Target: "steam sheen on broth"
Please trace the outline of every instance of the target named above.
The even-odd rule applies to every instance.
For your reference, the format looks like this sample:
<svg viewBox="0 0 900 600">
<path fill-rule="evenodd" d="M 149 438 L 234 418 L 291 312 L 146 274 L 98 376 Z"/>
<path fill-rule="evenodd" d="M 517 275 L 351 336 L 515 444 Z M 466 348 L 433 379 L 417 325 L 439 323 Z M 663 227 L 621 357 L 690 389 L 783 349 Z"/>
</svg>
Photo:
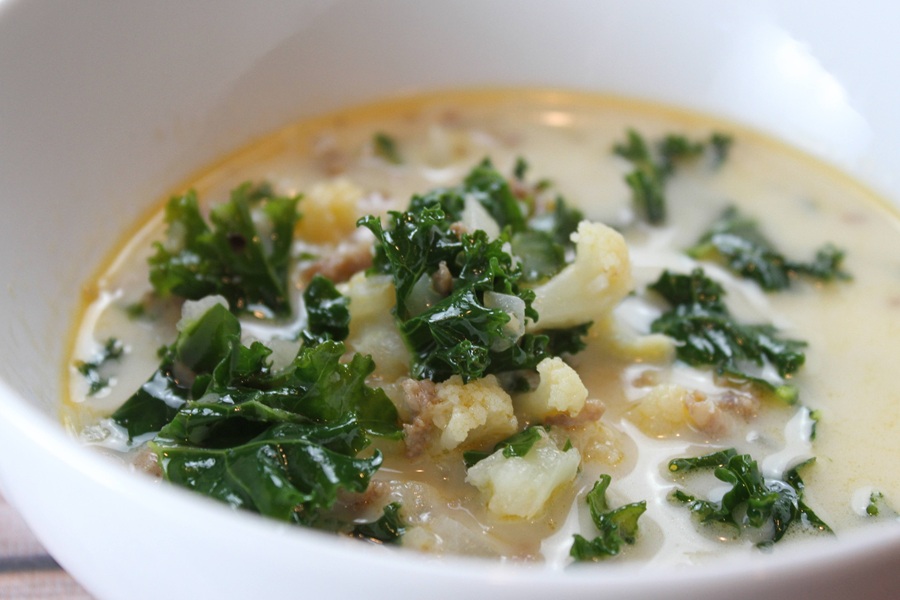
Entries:
<svg viewBox="0 0 900 600">
<path fill-rule="evenodd" d="M 588 220 L 613 227 L 627 244 L 631 283 L 607 322 L 594 322 L 584 351 L 564 357 L 588 392 L 577 408 L 535 415 L 519 389 L 510 389 L 510 414 L 493 413 L 449 442 L 452 417 L 474 418 L 462 388 L 445 387 L 446 395 L 462 394 L 456 412 L 417 405 L 408 371 L 409 359 L 392 317 L 393 289 L 384 277 L 340 274 L 337 288 L 351 299 L 348 350 L 373 355 L 376 367 L 368 382 L 385 390 L 406 426 L 406 441 L 376 440 L 385 460 L 365 493 L 341 495 L 333 514 L 351 521 L 373 521 L 389 502 L 399 503 L 406 532 L 400 544 L 428 551 L 568 563 L 573 534 L 598 535 L 584 497 L 603 473 L 612 479 L 606 494 L 610 509 L 645 500 L 636 538 L 616 559 L 681 564 L 702 562 L 725 551 L 750 552 L 766 532 L 700 525 L 671 495 L 676 488 L 718 502 L 729 486 L 709 475 L 678 477 L 668 467 L 670 460 L 731 448 L 754 457 L 766 478 L 775 478 L 812 457 L 816 460 L 803 468 L 804 502 L 839 535 L 848 528 L 895 519 L 900 483 L 893 461 L 900 450 L 898 392 L 891 366 L 900 352 L 900 220 L 887 206 L 851 180 L 792 149 L 731 124 L 663 107 L 609 98 L 550 91 L 445 93 L 366 106 L 296 124 L 229 158 L 189 184 L 204 205 L 227 201 L 231 190 L 246 181 L 268 181 L 280 196 L 302 195 L 290 269 L 292 318 L 271 320 L 241 315 L 244 343 L 259 339 L 272 348 L 275 365 L 288 364 L 300 345 L 296 335 L 306 325 L 299 307 L 301 294 L 325 257 L 371 256 L 372 235 L 356 225 L 360 217 L 405 210 L 412 196 L 435 188 L 456 186 L 485 158 L 512 180 L 518 157 L 527 160 L 529 187 L 552 205 L 560 195 Z M 147 266 L 154 240 L 166 240 L 163 210 L 158 210 L 123 241 L 86 289 L 83 313 L 75 331 L 64 419 L 75 435 L 139 469 L 159 475 L 153 454 L 142 447 L 154 434 L 132 439 L 108 418 L 159 368 L 158 348 L 174 341 L 182 303 L 153 297 Z M 665 270 L 687 274 L 699 266 L 725 289 L 728 309 L 740 322 L 773 324 L 782 336 L 807 342 L 805 365 L 786 380 L 800 392 L 797 404 L 782 402 L 742 386 L 727 386 L 706 367 L 691 367 L 674 357 L 675 344 L 648 329 L 666 308 L 646 290 Z M 755 221 L 784 255 L 804 260 L 829 241 L 847 253 L 842 267 L 852 279 L 823 282 L 799 279 L 787 290 L 768 293 L 715 262 L 699 261 L 684 254 L 731 204 Z M 631 128 L 650 141 L 674 132 L 696 141 L 721 131 L 733 137 L 726 161 L 717 167 L 704 158 L 684 165 L 665 180 L 667 222 L 652 226 L 637 220 L 626 178 L 633 166 L 612 151 Z M 514 515 L 520 500 L 538 493 L 525 487 L 499 509 L 490 503 L 497 484 L 490 474 L 483 486 L 462 461 L 464 450 L 486 450 L 531 422 L 550 425 L 539 442 L 556 451 L 548 500 Z M 98 369 L 105 382 L 92 393 L 82 368 L 111 338 L 121 342 L 121 353 Z M 785 539 L 815 535 L 797 527 Z M 558 376 L 574 386 L 567 370 Z M 536 181 L 550 180 L 548 192 Z"/>
</svg>

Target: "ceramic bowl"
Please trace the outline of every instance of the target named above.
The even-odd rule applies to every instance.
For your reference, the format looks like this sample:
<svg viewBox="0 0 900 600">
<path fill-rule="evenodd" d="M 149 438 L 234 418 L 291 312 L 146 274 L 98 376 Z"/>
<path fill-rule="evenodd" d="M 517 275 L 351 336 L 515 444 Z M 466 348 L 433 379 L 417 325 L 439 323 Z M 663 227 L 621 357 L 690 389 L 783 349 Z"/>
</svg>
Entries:
<svg viewBox="0 0 900 600">
<path fill-rule="evenodd" d="M 900 531 L 892 528 L 845 535 L 839 540 L 707 568 L 649 570 L 627 565 L 600 565 L 595 569 L 552 571 L 539 567 L 391 553 L 233 511 L 131 473 L 80 446 L 59 426 L 58 413 L 66 346 L 82 287 L 114 244 L 160 196 L 224 154 L 300 118 L 386 96 L 444 88 L 507 86 L 554 86 L 646 98 L 712 113 L 771 133 L 841 167 L 893 201 L 900 202 L 900 70 L 899 5 L 887 2 L 545 1 L 298 0 L 294 2 L 55 2 L 51 0 L 0 0 L 0 411 L 0 487 L 59 562 L 97 598 L 356 597 L 424 598 L 479 597 L 498 599 L 613 597 L 617 598 L 900 597 Z"/>
</svg>

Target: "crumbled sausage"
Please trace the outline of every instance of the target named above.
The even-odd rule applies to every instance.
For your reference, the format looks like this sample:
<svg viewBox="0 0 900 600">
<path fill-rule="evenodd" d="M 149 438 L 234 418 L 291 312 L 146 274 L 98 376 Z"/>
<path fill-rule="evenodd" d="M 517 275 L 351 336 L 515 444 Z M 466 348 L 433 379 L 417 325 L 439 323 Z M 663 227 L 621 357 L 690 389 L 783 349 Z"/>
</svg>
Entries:
<svg viewBox="0 0 900 600">
<path fill-rule="evenodd" d="M 355 274 L 371 266 L 373 258 L 370 241 L 354 239 L 348 242 L 340 244 L 334 252 L 323 257 L 309 265 L 303 272 L 304 279 L 309 279 L 318 273 L 337 283 L 347 281 Z"/>
</svg>

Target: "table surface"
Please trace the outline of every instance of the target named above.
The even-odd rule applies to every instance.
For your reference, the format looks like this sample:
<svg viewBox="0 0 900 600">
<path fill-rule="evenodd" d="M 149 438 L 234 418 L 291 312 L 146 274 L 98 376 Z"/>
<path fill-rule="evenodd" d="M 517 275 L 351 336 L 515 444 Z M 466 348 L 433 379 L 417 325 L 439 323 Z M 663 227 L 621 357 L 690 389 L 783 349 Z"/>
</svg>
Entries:
<svg viewBox="0 0 900 600">
<path fill-rule="evenodd" d="M 58 565 L 44 549 L 15 510 L 0 496 L 0 599 L 8 600 L 31 599 L 57 599 L 74 600 L 91 599 L 90 595 Z"/>
</svg>

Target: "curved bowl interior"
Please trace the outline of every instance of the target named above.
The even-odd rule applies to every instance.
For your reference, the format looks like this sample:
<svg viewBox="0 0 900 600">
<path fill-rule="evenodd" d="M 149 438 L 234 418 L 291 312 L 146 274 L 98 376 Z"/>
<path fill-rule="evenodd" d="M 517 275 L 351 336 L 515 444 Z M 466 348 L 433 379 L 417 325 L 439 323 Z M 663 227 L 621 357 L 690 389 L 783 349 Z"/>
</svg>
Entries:
<svg viewBox="0 0 900 600">
<path fill-rule="evenodd" d="M 158 3 L 66 3 L 6 0 L 0 4 L 0 282 L 0 486 L 58 560 L 98 597 L 249 596 L 289 589 L 317 593 L 447 597 L 475 593 L 501 598 L 594 596 L 599 589 L 620 597 L 749 597 L 769 593 L 845 597 L 852 591 L 900 592 L 900 536 L 897 531 L 862 532 L 835 543 L 804 547 L 779 557 L 723 564 L 720 569 L 645 572 L 631 566 L 555 573 L 536 568 L 390 554 L 233 512 L 137 477 L 76 445 L 57 423 L 57 409 L 65 347 L 82 286 L 109 249 L 154 200 L 218 157 L 298 118 L 384 96 L 451 87 L 554 86 L 649 98 L 713 113 L 769 132 L 844 168 L 896 202 L 900 197 L 895 156 L 900 155 L 900 83 L 889 61 L 898 50 L 894 25 L 900 22 L 900 5 L 881 2 L 650 2 L 448 2 L 316 0 L 260 5 L 233 0 L 162 6 Z"/>
</svg>

